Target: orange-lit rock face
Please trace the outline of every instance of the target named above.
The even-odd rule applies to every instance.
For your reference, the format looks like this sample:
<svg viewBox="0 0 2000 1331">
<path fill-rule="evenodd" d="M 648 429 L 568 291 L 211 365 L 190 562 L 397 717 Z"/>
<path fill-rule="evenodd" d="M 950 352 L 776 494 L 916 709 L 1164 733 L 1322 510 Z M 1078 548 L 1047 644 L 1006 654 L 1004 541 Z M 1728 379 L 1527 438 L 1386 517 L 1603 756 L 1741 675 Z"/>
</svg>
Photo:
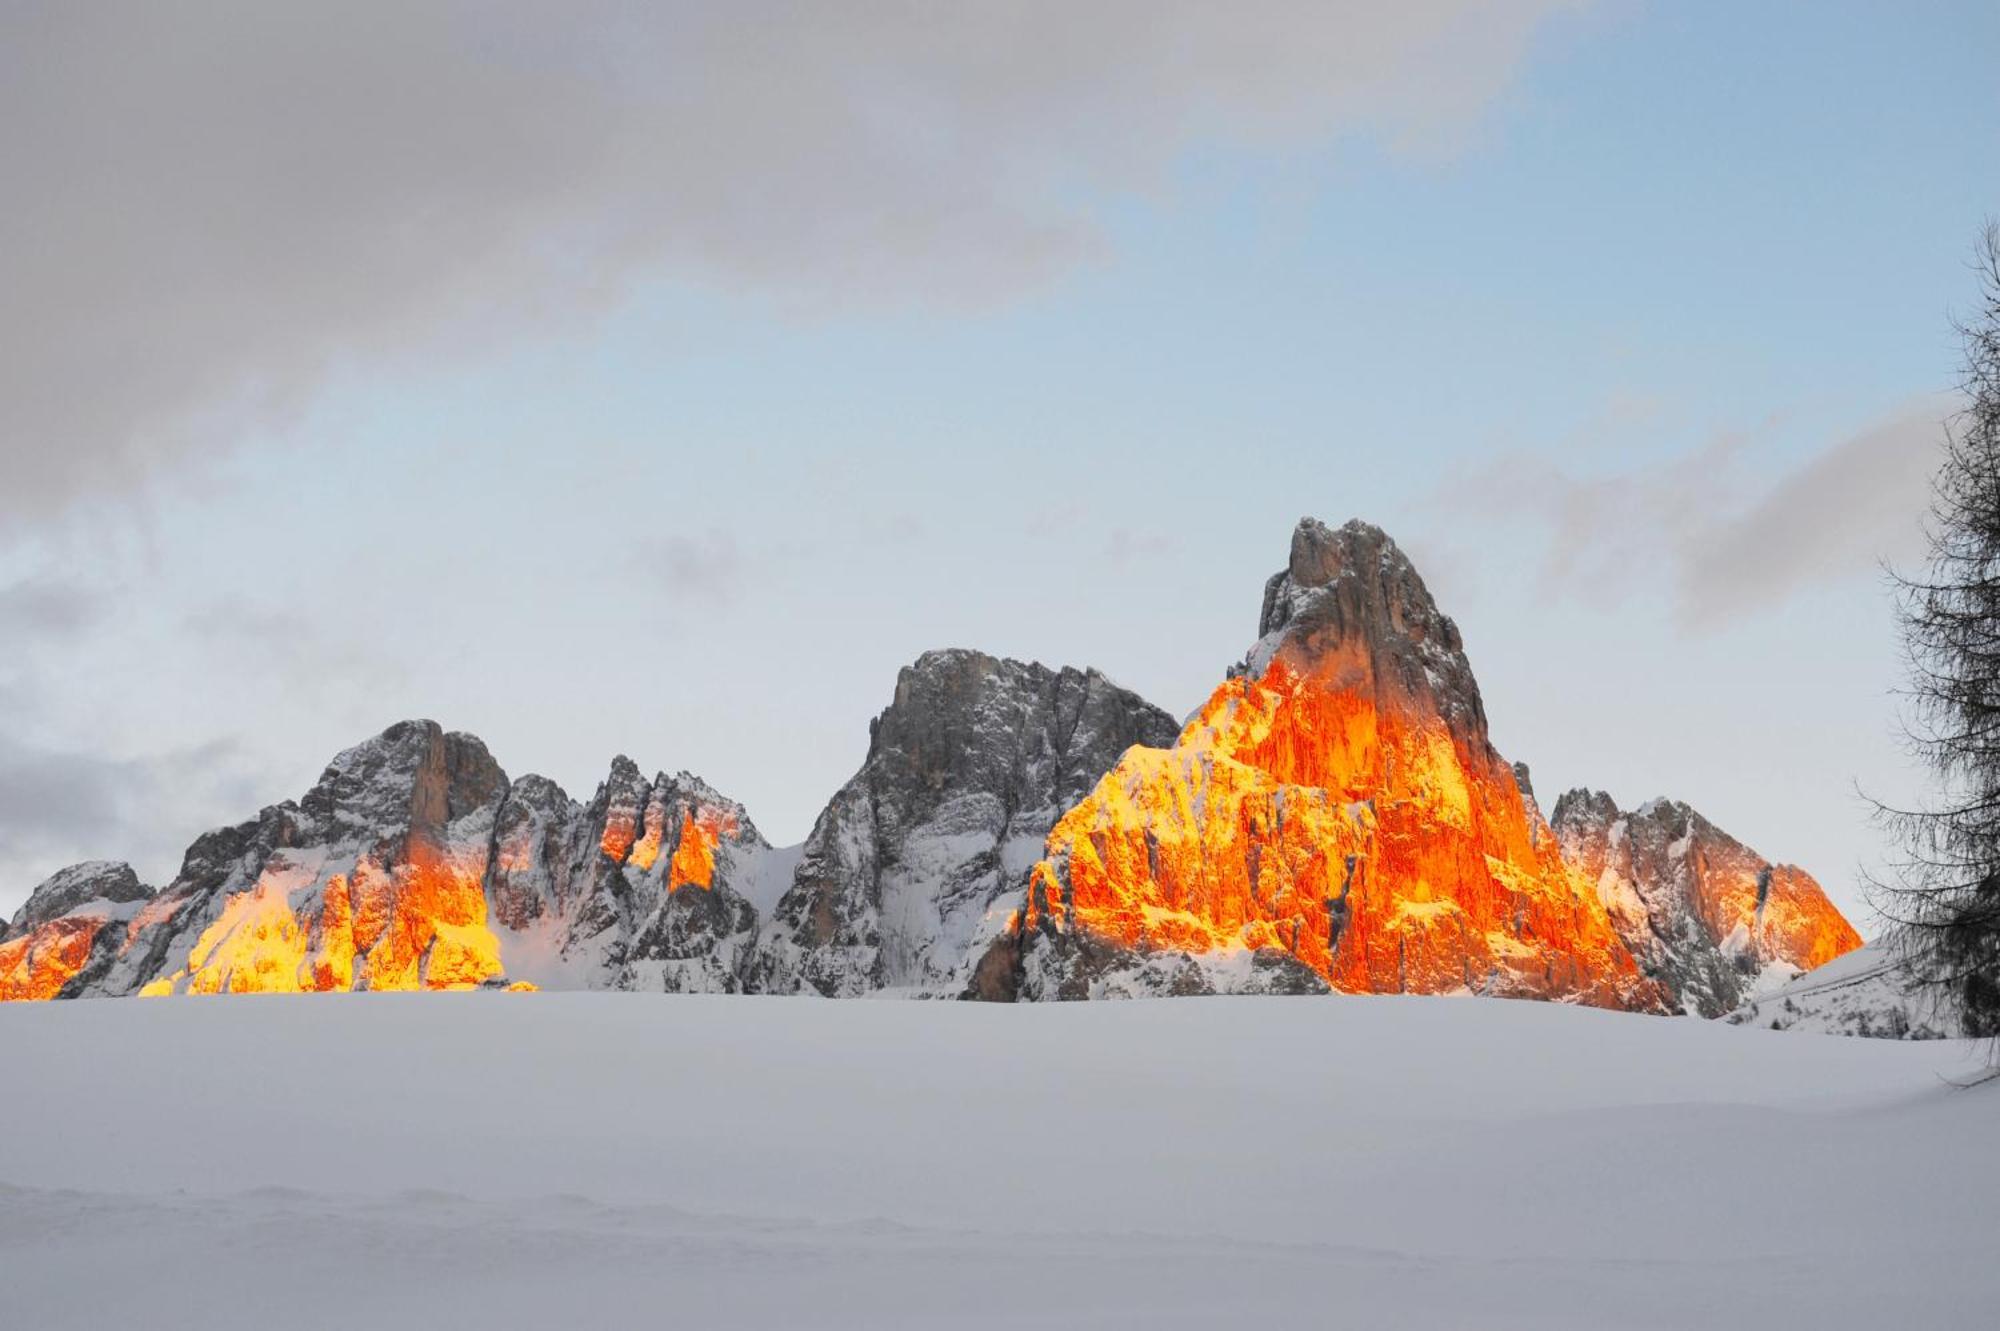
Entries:
<svg viewBox="0 0 2000 1331">
<path fill-rule="evenodd" d="M 48 1000 L 55 998 L 89 960 L 99 931 L 107 925 L 105 918 L 94 916 L 69 916 L 46 922 L 29 932 L 0 945 L 0 1001 Z"/>
<path fill-rule="evenodd" d="M 11 926 L 0 920 L 0 1001 L 35 1001 L 52 999 L 73 991 L 72 980 L 87 986 L 108 963 L 130 919 L 151 902 L 151 889 L 141 884 L 127 863 L 100 860 L 76 863 L 59 870 L 34 888 Z"/>
<path fill-rule="evenodd" d="M 179 879 L 157 897 L 138 905 L 119 957 L 99 970 L 98 992 L 148 995 L 472 988 L 529 980 L 611 987 L 730 989 L 756 936 L 754 908 L 729 890 L 729 876 L 766 847 L 741 809 L 686 773 L 647 781 L 622 757 L 589 806 L 579 807 L 551 782 L 535 776 L 510 784 L 477 741 L 419 721 L 400 724 L 335 758 L 318 785 L 297 803 L 266 808 L 255 820 L 210 833 L 191 847 Z M 691 885 L 707 890 L 678 897 L 675 889 Z"/>
<path fill-rule="evenodd" d="M 715 870 L 715 851 L 722 838 L 734 836 L 737 830 L 735 817 L 726 810 L 703 807 L 683 815 L 677 843 L 669 867 L 666 886 L 670 892 L 685 886 L 694 886 L 706 890 L 712 883 Z"/>
<path fill-rule="evenodd" d="M 250 890 L 233 894 L 195 942 L 182 968 L 141 988 L 144 995 L 278 993 L 472 988 L 502 975 L 498 941 L 487 924 L 483 880 L 484 852 L 457 857 L 415 840 L 405 861 L 386 867 L 365 856 L 347 873 L 335 873 L 321 883 L 301 876 L 282 862 L 269 867 Z"/>
<path fill-rule="evenodd" d="M 607 987 L 676 992 L 740 992 L 757 934 L 757 911 L 732 885 L 733 876 L 746 872 L 766 847 L 741 807 L 686 771 L 645 781 L 631 762 L 621 757 L 584 816 L 608 824 L 625 808 L 637 811 L 637 828 L 624 862 L 596 852 L 581 869 L 583 888 L 570 915 L 564 954 L 573 970 L 594 965 Z"/>
<path fill-rule="evenodd" d="M 1815 879 L 1796 866 L 1782 865 L 1773 868 L 1756 928 L 1760 941 L 1770 954 L 1779 956 L 1804 969 L 1811 969 L 1861 947 L 1863 940 L 1849 921 L 1834 906 Z"/>
<path fill-rule="evenodd" d="M 485 883 L 498 810 L 508 788 L 505 776 L 478 741 L 425 722 L 405 722 L 337 756 L 304 798 L 265 809 L 253 821 L 208 833 L 191 846 L 177 882 L 138 909 L 102 985 L 109 993 L 223 994 L 467 988 L 502 978 L 499 942 L 488 923 Z"/>
<path fill-rule="evenodd" d="M 628 771 L 615 770 L 604 794 L 603 828 L 598 847 L 610 861 L 648 876 L 664 854 L 667 858 L 664 886 L 669 893 L 684 886 L 711 887 L 715 873 L 715 853 L 724 840 L 734 840 L 741 834 L 741 820 L 734 807 L 702 796 L 703 788 L 691 778 L 659 778 L 647 786 L 627 763 Z"/>
<path fill-rule="evenodd" d="M 1354 524 L 1338 533 L 1302 523 L 1290 568 L 1267 591 L 1262 668 L 1223 683 L 1170 750 L 1135 748 L 1052 831 L 1017 928 L 1025 948 L 1070 934 L 1142 955 L 1168 950 L 1210 955 L 1272 948 L 1302 964 L 1335 989 L 1357 992 L 1481 992 L 1654 1009 L 1665 1002 L 1614 931 L 1603 904 L 1567 870 L 1547 829 L 1485 737 L 1483 714 L 1451 622 L 1438 613 L 1409 564 L 1380 533 Z M 1062 997 L 1085 992 L 1065 979 Z"/>
<path fill-rule="evenodd" d="M 1322 661 L 1305 673 L 1281 654 L 1260 679 L 1233 679 L 1219 688 L 1171 751 L 1135 749 L 1052 831 L 1048 858 L 1034 869 L 1026 927 L 1047 922 L 1131 947 L 1199 952 L 1278 947 L 1338 989 L 1357 992 L 1486 992 L 1575 998 L 1607 1005 L 1653 1002 L 1598 902 L 1571 880 L 1548 837 L 1537 834 L 1511 773 L 1488 755 L 1471 753 L 1440 721 L 1380 707 L 1349 660 Z"/>
<path fill-rule="evenodd" d="M 638 819 L 631 810 L 615 808 L 608 813 L 600 843 L 600 850 L 610 859 L 622 863 L 635 853 L 635 845 L 641 868 L 649 868 L 657 856 L 659 845 L 657 828 L 649 841 L 639 841 L 638 836 Z"/>
<path fill-rule="evenodd" d="M 1573 789 L 1557 802 L 1553 824 L 1564 858 L 1605 903 L 1613 922 L 1647 973 L 1666 981 L 1685 1010 L 1714 1018 L 1734 1010 L 1767 966 L 1813 968 L 1861 945 L 1859 936 L 1808 873 L 1789 865 L 1774 865 L 1684 804 L 1662 798 L 1625 813 L 1603 792 Z"/>
<path fill-rule="evenodd" d="M 1860 937 L 1811 876 L 1794 866 L 1742 865 L 1725 863 L 1692 865 L 1690 875 L 1694 908 L 1713 937 L 1726 942 L 1735 937 L 1763 961 L 1783 961 L 1807 970 L 1862 946 Z M 1699 847 L 1693 852 L 1707 859 Z"/>
<path fill-rule="evenodd" d="M 470 988 L 533 980 L 572 985 L 728 992 L 738 989 L 757 935 L 757 911 L 733 887 L 732 876 L 754 875 L 767 846 L 742 808 L 688 773 L 648 781 L 622 756 L 589 806 L 579 806 L 548 779 L 532 776 L 512 784 L 476 738 L 417 721 L 399 723 L 336 756 L 307 794 L 196 838 L 175 880 L 156 895 L 125 864 L 96 860 L 69 866 L 36 887 L 17 916 L 16 940 L 0 925 L 0 996 L 225 994 Z"/>
</svg>

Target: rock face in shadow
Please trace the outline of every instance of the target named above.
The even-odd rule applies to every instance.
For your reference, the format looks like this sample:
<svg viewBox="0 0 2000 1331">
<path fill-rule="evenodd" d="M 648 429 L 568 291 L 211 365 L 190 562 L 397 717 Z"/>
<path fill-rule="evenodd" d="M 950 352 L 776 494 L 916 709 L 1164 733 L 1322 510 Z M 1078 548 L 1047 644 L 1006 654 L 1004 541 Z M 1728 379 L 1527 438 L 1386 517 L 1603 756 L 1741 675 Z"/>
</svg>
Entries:
<svg viewBox="0 0 2000 1331">
<path fill-rule="evenodd" d="M 1010 934 L 984 964 L 983 993 L 998 994 L 1003 969 L 1022 998 L 1075 998 L 1153 993 L 1333 990 L 1380 993 L 1474 993 L 1664 1011 L 1672 997 L 1642 973 L 1596 896 L 1570 876 L 1550 830 L 1488 739 L 1484 708 L 1455 624 L 1440 611 L 1409 560 L 1380 530 L 1357 521 L 1335 530 L 1308 518 L 1294 532 L 1287 566 L 1266 584 L 1256 645 L 1170 746 L 1132 750 L 1053 830 Z"/>
<path fill-rule="evenodd" d="M 1051 827 L 1132 745 L 1169 742 L 1176 728 L 1170 716 L 1095 671 L 1047 667 L 957 649 L 928 653 L 900 673 L 891 705 L 872 723 L 867 761 L 823 811 L 804 847 L 792 884 L 774 910 L 757 968 L 759 989 L 848 996 L 890 988 L 956 992 L 969 982 L 974 964 L 1007 919 L 994 903 L 1017 894 Z"/>
<path fill-rule="evenodd" d="M 1770 863 L 1683 803 L 1658 798 L 1627 814 L 1605 793 L 1576 789 L 1559 798 L 1552 822 L 1564 857 L 1584 881 L 1592 885 L 1644 971 L 1664 985 L 1686 1011 L 1713 1018 L 1733 1012 L 1763 980 L 1776 984 L 1861 947 L 1861 938 L 1812 877 L 1797 866 Z"/>
</svg>

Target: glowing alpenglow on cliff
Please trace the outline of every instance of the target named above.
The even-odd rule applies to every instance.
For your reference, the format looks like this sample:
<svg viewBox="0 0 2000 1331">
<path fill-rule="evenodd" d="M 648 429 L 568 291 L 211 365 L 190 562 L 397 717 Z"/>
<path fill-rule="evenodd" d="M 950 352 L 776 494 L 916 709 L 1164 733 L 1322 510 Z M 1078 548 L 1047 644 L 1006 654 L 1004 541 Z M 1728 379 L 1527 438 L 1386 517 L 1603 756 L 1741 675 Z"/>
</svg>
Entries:
<svg viewBox="0 0 2000 1331">
<path fill-rule="evenodd" d="M 742 807 L 688 772 L 650 777 L 621 756 L 586 804 L 533 774 L 511 781 L 475 736 L 405 721 L 335 757 L 311 792 L 195 840 L 176 879 L 156 895 L 119 863 L 73 865 L 42 884 L 0 938 L 0 999 L 534 986 L 671 992 L 961 995 L 1002 1001 L 1224 992 L 1475 993 L 1719 1017 L 1792 975 L 1854 949 L 1860 940 L 1805 871 L 1767 862 L 1680 803 L 1658 800 L 1625 814 L 1602 793 L 1571 791 L 1545 821 L 1521 772 L 1496 754 L 1461 638 L 1401 551 L 1375 527 L 1303 521 L 1286 567 L 1265 586 L 1257 643 L 1186 726 L 1094 670 L 1021 663 L 962 649 L 928 652 L 899 674 L 892 701 L 869 727 L 866 761 L 830 801 L 803 847 L 772 849 Z"/>
<path fill-rule="evenodd" d="M 142 885 L 128 864 L 92 860 L 65 868 L 37 887 L 9 926 L 0 927 L 0 1001 L 55 999 L 87 967 L 104 939 L 114 939 L 152 894 L 150 889 Z"/>
<path fill-rule="evenodd" d="M 1603 792 L 1572 790 L 1558 800 L 1551 820 L 1568 863 L 1603 899 L 1614 923 L 1646 969 L 1667 979 L 1686 1011 L 1711 1017 L 1729 1014 L 1762 984 L 1790 979 L 1797 970 L 1818 967 L 1862 946 L 1860 937 L 1805 870 L 1767 862 L 1683 803 L 1660 798 L 1626 814 Z"/>
<path fill-rule="evenodd" d="M 982 963 L 978 986 L 991 996 L 1078 998 L 1121 994 L 1332 990 L 1381 993 L 1468 993 L 1552 999 L 1648 1011 L 1679 1010 L 1676 975 L 1636 954 L 1627 937 L 1648 931 L 1646 912 L 1614 911 L 1598 884 L 1573 871 L 1532 797 L 1489 742 L 1483 705 L 1455 624 L 1440 612 L 1406 556 L 1380 530 L 1356 521 L 1336 530 L 1308 519 L 1295 530 L 1287 568 L 1267 583 L 1256 646 L 1167 749 L 1133 748 L 1054 829 L 1011 926 Z M 1748 931 L 1740 943 L 1753 960 L 1814 961 L 1859 942 L 1810 878 L 1790 870 L 1787 909 L 1838 925 Z M 1732 900 L 1710 914 L 1747 913 L 1757 903 Z M 1727 936 L 1740 920 L 1707 920 Z"/>
<path fill-rule="evenodd" d="M 76 865 L 41 886 L 0 943 L 0 998 L 530 987 L 545 979 L 572 987 L 730 990 L 755 938 L 755 912 L 727 883 L 768 851 L 740 807 L 685 773 L 648 782 L 622 758 L 589 806 L 578 805 L 541 777 L 512 784 L 476 738 L 413 720 L 337 755 L 310 793 L 196 840 L 173 884 L 153 895 L 121 864 Z"/>
</svg>

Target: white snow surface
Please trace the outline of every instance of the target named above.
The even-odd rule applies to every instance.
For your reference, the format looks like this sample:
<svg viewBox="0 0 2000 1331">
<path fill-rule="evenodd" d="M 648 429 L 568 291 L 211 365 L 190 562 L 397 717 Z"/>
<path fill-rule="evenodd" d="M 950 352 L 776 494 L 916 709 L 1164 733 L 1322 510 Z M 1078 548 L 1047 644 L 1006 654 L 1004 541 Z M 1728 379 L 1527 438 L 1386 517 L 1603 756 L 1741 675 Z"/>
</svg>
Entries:
<svg viewBox="0 0 2000 1331">
<path fill-rule="evenodd" d="M 778 901 L 790 887 L 804 848 L 802 843 L 781 847 L 736 846 L 731 850 L 741 866 L 739 871 L 729 884 L 755 908 L 760 921 L 768 920 Z"/>
<path fill-rule="evenodd" d="M 1410 998 L 1245 998 L 1006 1006 L 600 993 L 335 995 L 0 1005 L 0 1304 L 6 1325 L 41 1328 L 661 1325 L 699 1327 L 1166 1327 L 1338 1325 L 1398 1328 L 1986 1327 L 2000 1303 L 2000 1152 L 1991 1149 L 2000 1085 L 1955 1089 L 1983 1067 L 1970 1044 L 1838 1039 L 1523 1002 Z"/>
<path fill-rule="evenodd" d="M 1866 1037 L 1928 1039 L 1956 1036 L 1962 1029 L 1937 990 L 1913 984 L 1894 961 L 1889 945 L 1879 939 L 1810 971 L 1766 974 L 1730 1018 L 1732 1022 L 1781 1030 Z"/>
</svg>

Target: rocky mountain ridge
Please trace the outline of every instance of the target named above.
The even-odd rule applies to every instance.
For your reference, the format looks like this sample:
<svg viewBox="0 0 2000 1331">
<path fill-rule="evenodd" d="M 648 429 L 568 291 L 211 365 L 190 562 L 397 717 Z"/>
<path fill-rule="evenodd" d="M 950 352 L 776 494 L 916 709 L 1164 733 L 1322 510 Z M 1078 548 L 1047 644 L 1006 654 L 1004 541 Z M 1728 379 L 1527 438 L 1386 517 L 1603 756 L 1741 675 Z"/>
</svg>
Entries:
<svg viewBox="0 0 2000 1331">
<path fill-rule="evenodd" d="M 1134 750 L 1055 829 L 1008 940 L 1023 997 L 1074 998 L 1139 993 L 1306 991 L 1465 993 L 1553 999 L 1646 1011 L 1674 1010 L 1674 996 L 1643 974 L 1595 895 L 1573 881 L 1552 834 L 1488 739 L 1484 707 L 1456 624 L 1441 612 L 1408 558 L 1379 529 L 1355 521 L 1335 530 L 1308 518 L 1294 532 L 1287 565 L 1266 584 L 1257 642 L 1168 749 Z"/>
<path fill-rule="evenodd" d="M 1464 992 L 1721 1016 L 1778 968 L 1806 969 L 1860 943 L 1804 871 L 1762 860 L 1685 806 L 1659 800 L 1627 815 L 1603 795 L 1571 791 L 1545 820 L 1520 769 L 1495 753 L 1463 639 L 1394 541 L 1363 522 L 1334 529 L 1308 519 L 1294 532 L 1286 566 L 1264 586 L 1256 643 L 1185 726 L 1096 671 L 1052 668 L 960 650 L 927 653 L 901 672 L 857 773 L 833 796 L 802 847 L 772 848 L 741 806 L 688 772 L 650 777 L 621 756 L 586 803 L 539 775 L 510 780 L 476 737 L 408 721 L 338 755 L 307 794 L 196 840 L 174 880 L 156 894 L 116 863 L 77 865 L 41 885 L 0 939 L 0 998 L 493 986 L 1044 999 L 1222 992 Z"/>
<path fill-rule="evenodd" d="M 1794 865 L 1773 864 L 1723 832 L 1683 802 L 1656 799 L 1626 814 L 1605 793 L 1576 789 L 1558 799 L 1552 822 L 1565 859 L 1596 891 L 1644 971 L 1672 988 L 1686 1010 L 1708 1017 L 1727 1016 L 1755 989 L 1788 979 L 1862 946 L 1860 937 L 1810 876 Z"/>
<path fill-rule="evenodd" d="M 88 861 L 64 868 L 36 887 L 10 923 L 0 931 L 0 1001 L 50 999 L 60 996 L 78 974 L 108 962 L 99 955 L 117 944 L 117 927 L 130 920 L 152 895 L 152 889 L 141 883 L 129 865 L 110 861 Z"/>
<path fill-rule="evenodd" d="M 1058 670 L 963 650 L 928 653 L 900 673 L 891 705 L 871 724 L 868 756 L 859 772 L 834 796 L 806 841 L 792 887 L 777 903 L 757 969 L 760 990 L 849 996 L 886 989 L 956 992 L 968 984 L 981 940 L 996 929 L 995 902 L 1017 888 L 1056 820 L 1131 746 L 1169 739 L 1177 727 L 1168 715 L 1094 670 Z"/>
</svg>

